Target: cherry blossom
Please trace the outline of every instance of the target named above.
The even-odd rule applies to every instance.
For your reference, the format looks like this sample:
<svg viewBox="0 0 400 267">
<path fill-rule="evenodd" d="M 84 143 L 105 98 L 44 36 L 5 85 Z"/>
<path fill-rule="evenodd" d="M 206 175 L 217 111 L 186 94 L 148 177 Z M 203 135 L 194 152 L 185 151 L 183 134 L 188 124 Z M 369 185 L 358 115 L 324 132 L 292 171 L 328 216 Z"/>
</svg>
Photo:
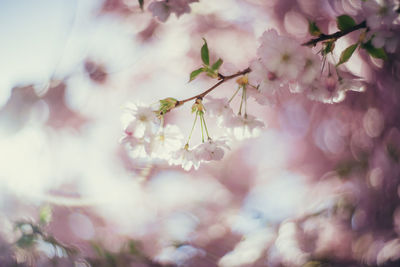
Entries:
<svg viewBox="0 0 400 267">
<path fill-rule="evenodd" d="M 183 14 L 185 13 L 189 13 L 191 10 L 189 4 L 193 2 L 197 2 L 197 0 L 164 0 L 162 1 L 155 1 L 150 4 L 148 8 L 150 12 L 152 12 L 153 16 L 158 18 L 160 21 L 165 22 L 169 17 L 171 13 L 175 13 L 177 17 L 179 17 Z"/>
<path fill-rule="evenodd" d="M 214 98 L 210 96 L 207 96 L 206 101 L 204 104 L 206 109 L 206 113 L 211 117 L 217 117 L 219 121 L 217 121 L 220 126 L 224 125 L 225 126 L 229 126 L 225 123 L 231 121 L 231 119 L 235 116 L 232 109 L 229 105 L 229 100 L 226 98 Z"/>
<path fill-rule="evenodd" d="M 322 62 L 321 58 L 315 54 L 310 50 L 306 50 L 300 52 L 304 55 L 305 62 L 304 68 L 299 77 L 298 81 L 301 83 L 308 84 L 312 83 L 321 73 L 322 63 Z"/>
<path fill-rule="evenodd" d="M 255 99 L 258 103 L 263 105 L 268 103 L 273 102 L 273 98 L 275 93 L 283 87 L 282 81 L 272 72 L 268 71 L 266 67 L 258 60 L 253 60 L 250 64 L 252 71 L 248 76 L 249 83 L 251 92 L 250 93 Z M 257 92 L 260 93 L 259 95 L 252 89 L 256 89 Z"/>
<path fill-rule="evenodd" d="M 176 151 L 180 147 L 182 142 L 183 136 L 180 130 L 180 128 L 175 125 L 167 125 L 159 130 L 159 132 L 150 139 L 149 142 L 146 142 L 145 145 L 146 152 L 153 158 L 157 158 L 168 159 L 173 151 Z"/>
<path fill-rule="evenodd" d="M 132 135 L 139 138 L 152 135 L 157 127 L 157 123 L 158 119 L 155 112 L 150 106 L 131 104 L 127 107 L 128 113 L 131 117 L 131 120 L 125 128 L 125 134 Z"/>
<path fill-rule="evenodd" d="M 188 171 L 193 167 L 194 169 L 198 169 L 200 165 L 200 160 L 196 151 L 192 150 L 189 149 L 188 145 L 185 145 L 184 147 L 174 152 L 169 160 L 169 164 L 174 165 L 181 165 L 184 170 Z"/>
<path fill-rule="evenodd" d="M 390 0 L 370 0 L 362 2 L 363 8 L 368 26 L 373 30 L 378 29 L 384 27 L 390 27 L 394 21 L 398 16 L 398 14 L 395 9 L 397 8 L 396 1 Z"/>
<path fill-rule="evenodd" d="M 260 57 L 261 61 L 268 71 L 272 72 L 273 74 L 279 78 L 283 78 L 287 80 L 291 80 L 296 78 L 304 67 L 305 63 L 302 53 L 298 53 L 301 48 L 300 44 L 295 40 L 288 37 L 279 35 L 276 30 L 268 30 L 262 35 L 261 39 L 261 44 L 256 54 Z"/>
<path fill-rule="evenodd" d="M 373 33 L 372 44 L 377 48 L 384 48 L 387 52 L 392 53 L 396 51 L 399 41 L 399 37 L 394 33 L 390 31 L 386 30 L 379 30 L 374 32 Z"/>
<path fill-rule="evenodd" d="M 232 129 L 229 131 L 233 132 L 234 136 L 239 139 L 249 138 L 252 137 L 257 136 L 260 132 L 261 128 L 265 127 L 265 124 L 254 116 L 249 114 L 247 114 L 243 116 L 237 116 L 231 121 Z"/>
<path fill-rule="evenodd" d="M 210 138 L 206 141 L 206 142 L 202 143 L 195 148 L 198 159 L 205 161 L 221 160 L 223 157 L 226 149 L 230 149 L 228 145 L 227 146 L 227 141 L 223 139 L 214 140 Z"/>
<path fill-rule="evenodd" d="M 358 80 L 350 79 L 339 79 L 332 75 L 328 76 L 324 76 L 317 80 L 312 84 L 304 85 L 306 95 L 312 100 L 314 100 L 329 104 L 341 102 L 345 99 L 345 95 L 347 91 L 354 91 L 359 92 L 364 90 L 364 86 L 362 82 Z"/>
</svg>

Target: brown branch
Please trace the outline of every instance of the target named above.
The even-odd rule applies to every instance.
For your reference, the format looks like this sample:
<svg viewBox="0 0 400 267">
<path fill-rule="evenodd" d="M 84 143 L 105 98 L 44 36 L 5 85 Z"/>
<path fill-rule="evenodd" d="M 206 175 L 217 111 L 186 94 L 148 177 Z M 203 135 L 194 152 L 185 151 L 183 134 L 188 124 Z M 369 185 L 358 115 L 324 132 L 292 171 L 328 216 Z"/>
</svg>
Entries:
<svg viewBox="0 0 400 267">
<path fill-rule="evenodd" d="M 362 21 L 362 22 L 348 29 L 343 31 L 339 31 L 332 34 L 319 34 L 321 35 L 317 38 L 312 39 L 307 42 L 302 44 L 304 46 L 314 46 L 319 42 L 327 40 L 334 39 L 336 40 L 352 32 L 363 28 L 367 28 L 366 21 Z"/>
<path fill-rule="evenodd" d="M 219 77 L 220 81 L 202 93 L 186 99 L 177 101 L 176 106 L 175 104 L 176 107 L 185 103 L 186 102 L 197 99 L 201 99 L 207 95 L 209 93 L 222 84 L 229 80 L 248 73 L 252 71 L 251 70 L 249 67 L 244 70 L 232 75 L 227 76 L 221 75 L 223 74 L 218 74 L 218 79 Z"/>
</svg>

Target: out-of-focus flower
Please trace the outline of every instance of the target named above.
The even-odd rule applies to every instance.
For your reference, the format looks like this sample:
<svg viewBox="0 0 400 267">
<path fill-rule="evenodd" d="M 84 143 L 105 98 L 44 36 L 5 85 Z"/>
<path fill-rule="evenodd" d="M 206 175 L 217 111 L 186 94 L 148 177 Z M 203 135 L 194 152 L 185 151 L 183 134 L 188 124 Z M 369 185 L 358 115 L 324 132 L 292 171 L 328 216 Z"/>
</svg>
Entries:
<svg viewBox="0 0 400 267">
<path fill-rule="evenodd" d="M 125 132 L 125 135 L 120 139 L 120 143 L 126 145 L 131 149 L 140 143 L 139 139 L 134 136 L 133 135 L 131 132 Z"/>
<path fill-rule="evenodd" d="M 345 98 L 346 91 L 363 91 L 363 86 L 362 82 L 358 80 L 344 79 L 339 79 L 332 75 L 327 77 L 322 77 L 311 84 L 304 86 L 305 92 L 308 98 L 312 100 L 318 101 L 329 104 L 342 102 Z"/>
<path fill-rule="evenodd" d="M 362 2 L 363 6 L 363 10 L 365 15 L 368 27 L 372 29 L 378 29 L 384 27 L 390 27 L 395 20 L 398 16 L 396 9 L 397 5 L 396 5 L 395 1 L 387 0 L 370 0 Z"/>
<path fill-rule="evenodd" d="M 145 136 L 149 136 L 153 135 L 155 127 L 157 127 L 156 123 L 158 119 L 153 109 L 147 106 L 131 104 L 128 108 L 129 113 L 132 117 L 132 119 L 128 124 L 125 129 L 125 134 L 136 136 L 134 137 L 140 138 Z"/>
<path fill-rule="evenodd" d="M 205 161 L 220 160 L 223 158 L 224 154 L 224 149 L 230 149 L 228 145 L 227 144 L 226 140 L 221 139 L 217 140 L 208 139 L 207 142 L 202 143 L 196 147 L 196 153 L 199 160 Z"/>
<path fill-rule="evenodd" d="M 196 2 L 195 0 L 166 0 L 162 1 L 155 1 L 150 4 L 148 8 L 152 13 L 153 16 L 158 18 L 160 21 L 165 22 L 169 17 L 171 13 L 175 13 L 177 17 L 179 17 L 183 14 L 185 13 L 189 13 L 191 10 L 189 4 L 189 3 Z"/>
<path fill-rule="evenodd" d="M 196 256 L 205 256 L 206 253 L 201 249 L 188 245 L 185 245 L 177 247 L 175 246 L 170 246 L 163 248 L 161 252 L 156 256 L 156 260 L 162 263 L 167 264 L 178 264 L 178 266 L 182 266 L 186 261 Z"/>
<path fill-rule="evenodd" d="M 168 159 L 173 151 L 176 151 L 180 146 L 182 142 L 183 137 L 180 130 L 178 126 L 172 125 L 168 125 L 165 127 L 160 129 L 158 133 L 152 137 L 150 141 L 145 143 L 145 147 L 146 151 L 151 157 L 155 158 Z"/>
<path fill-rule="evenodd" d="M 294 82 L 289 85 L 290 91 L 294 93 L 305 93 L 307 97 L 313 100 L 325 103 L 337 103 L 343 101 L 345 97 L 347 91 L 354 91 L 359 92 L 364 91 L 364 85 L 360 78 L 349 73 L 344 72 L 340 74 L 340 78 L 338 72 L 332 72 L 329 70 L 335 67 L 333 66 L 328 66 L 324 69 L 327 70 L 319 76 L 314 79 L 312 83 L 306 83 Z"/>
<path fill-rule="evenodd" d="M 227 98 L 213 98 L 209 96 L 207 96 L 205 105 L 207 114 L 208 114 L 212 117 L 217 117 L 218 119 L 218 124 L 221 125 L 221 124 L 225 125 L 225 122 L 229 121 L 235 116 L 232 109 L 229 105 L 228 100 Z"/>
<path fill-rule="evenodd" d="M 372 39 L 372 43 L 376 48 L 380 48 L 384 47 L 386 51 L 390 53 L 394 53 L 396 50 L 397 46 L 399 42 L 399 37 L 394 33 L 390 31 L 381 30 L 379 31 L 373 32 L 374 36 Z"/>
</svg>

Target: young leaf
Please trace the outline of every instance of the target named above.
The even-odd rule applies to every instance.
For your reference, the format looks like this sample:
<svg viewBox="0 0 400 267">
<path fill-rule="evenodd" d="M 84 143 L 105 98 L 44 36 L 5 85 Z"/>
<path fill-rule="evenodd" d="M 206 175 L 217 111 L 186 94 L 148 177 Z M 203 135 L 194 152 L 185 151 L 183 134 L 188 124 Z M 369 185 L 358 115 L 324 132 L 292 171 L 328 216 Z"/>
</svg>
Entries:
<svg viewBox="0 0 400 267">
<path fill-rule="evenodd" d="M 39 216 L 39 220 L 40 224 L 45 225 L 49 224 L 52 218 L 52 210 L 51 206 L 47 205 L 40 209 Z"/>
<path fill-rule="evenodd" d="M 386 53 L 384 49 L 382 48 L 377 48 L 373 46 L 371 40 L 366 43 L 363 44 L 362 47 L 364 49 L 368 52 L 369 55 L 375 58 L 379 58 L 385 60 L 388 58 Z"/>
<path fill-rule="evenodd" d="M 222 65 L 223 61 L 220 57 L 211 67 L 212 70 L 218 70 L 221 65 Z"/>
<path fill-rule="evenodd" d="M 373 47 L 368 48 L 367 51 L 368 52 L 370 56 L 381 59 L 386 60 L 388 59 L 387 55 L 384 49 L 382 48 L 376 48 L 372 46 Z"/>
<path fill-rule="evenodd" d="M 332 41 L 328 41 L 323 43 L 323 47 L 322 54 L 325 55 L 326 55 L 334 50 L 335 46 L 335 42 L 334 40 Z"/>
<path fill-rule="evenodd" d="M 319 36 L 321 33 L 320 29 L 318 27 L 314 21 L 309 21 L 309 33 L 313 36 Z"/>
<path fill-rule="evenodd" d="M 204 44 L 201 49 L 201 57 L 204 64 L 208 66 L 209 64 L 209 53 L 208 46 L 206 41 L 207 40 L 203 38 L 204 42 Z"/>
<path fill-rule="evenodd" d="M 174 98 L 170 97 L 163 99 L 159 101 L 160 103 L 160 107 L 158 111 L 159 114 L 162 115 L 166 114 L 168 112 L 174 108 L 175 108 L 178 102 L 178 100 Z"/>
<path fill-rule="evenodd" d="M 218 73 L 215 71 L 211 69 L 207 69 L 206 73 L 207 75 L 208 76 L 212 78 L 218 78 Z"/>
<path fill-rule="evenodd" d="M 199 74 L 205 71 L 205 69 L 203 68 L 199 68 L 199 69 L 192 71 L 190 75 L 190 79 L 189 82 L 190 82 L 196 78 Z"/>
<path fill-rule="evenodd" d="M 337 27 L 342 31 L 343 31 L 347 30 L 356 25 L 356 23 L 353 18 L 347 15 L 342 15 L 337 17 Z"/>
<path fill-rule="evenodd" d="M 139 4 L 141 9 L 143 10 L 144 2 L 144 0 L 138 0 Z"/>
<path fill-rule="evenodd" d="M 354 44 L 345 49 L 341 54 L 340 59 L 336 66 L 338 66 L 348 61 L 356 49 L 358 45 L 358 43 L 357 43 L 355 44 Z"/>
</svg>

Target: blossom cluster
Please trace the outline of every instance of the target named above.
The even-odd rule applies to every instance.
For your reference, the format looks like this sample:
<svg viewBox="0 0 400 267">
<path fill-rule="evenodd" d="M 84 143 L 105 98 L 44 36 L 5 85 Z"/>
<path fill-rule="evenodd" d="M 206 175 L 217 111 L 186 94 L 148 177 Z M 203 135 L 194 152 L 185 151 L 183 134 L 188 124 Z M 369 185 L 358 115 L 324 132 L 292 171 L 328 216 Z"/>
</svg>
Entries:
<svg viewBox="0 0 400 267">
<path fill-rule="evenodd" d="M 311 99 L 327 103 L 339 102 L 343 100 L 345 92 L 350 90 L 355 91 L 359 91 L 363 90 L 363 86 L 361 82 L 353 76 L 352 79 L 343 78 L 346 74 L 339 76 L 333 64 L 329 63 L 325 67 L 322 59 L 309 48 L 301 45 L 298 41 L 291 37 L 279 35 L 276 30 L 267 30 L 262 36 L 260 40 L 261 44 L 257 51 L 258 59 L 253 61 L 251 65 L 252 72 L 249 75 L 249 84 L 257 90 L 252 90 L 252 95 L 258 103 L 263 104 L 269 103 L 274 101 L 274 97 L 279 90 L 289 89 L 294 93 L 304 93 Z"/>
<path fill-rule="evenodd" d="M 208 138 L 193 148 L 189 148 L 189 140 L 184 144 L 183 137 L 179 128 L 175 125 L 168 124 L 163 126 L 164 120 L 162 115 L 160 116 L 158 110 L 155 110 L 148 106 L 131 104 L 128 109 L 129 121 L 126 125 L 121 143 L 125 144 L 131 152 L 131 155 L 136 158 L 146 158 L 166 160 L 171 165 L 181 165 L 186 170 L 190 170 L 193 166 L 195 169 L 199 168 L 201 162 L 205 162 L 217 160 L 221 160 L 224 156 L 225 150 L 230 149 L 225 138 L 213 139 L 207 134 Z M 198 116 L 201 118 L 202 130 L 205 125 L 205 120 L 202 114 L 196 114 L 195 124 Z"/>
<path fill-rule="evenodd" d="M 347 91 L 364 91 L 364 80 L 337 67 L 349 60 L 357 47 L 365 49 L 371 56 L 384 59 L 388 56 L 380 46 L 386 45 L 395 46 L 396 41 L 384 32 L 395 25 L 397 17 L 396 6 L 388 2 L 366 1 L 361 7 L 368 19 L 358 25 L 352 17 L 343 15 L 337 17 L 337 27 L 344 33 L 364 28 L 357 43 L 345 49 L 337 63 L 332 52 L 339 37 L 323 38 L 318 51 L 292 37 L 281 35 L 274 29 L 266 30 L 261 37 L 256 59 L 251 61 L 248 70 L 227 77 L 218 72 L 224 60 L 220 59 L 210 65 L 208 45 L 205 39 L 201 51 L 202 66 L 190 74 L 190 82 L 203 73 L 212 78 L 222 81 L 205 93 L 180 102 L 173 98 L 161 100 L 159 109 L 134 104 L 130 111 L 131 120 L 126 127 L 122 142 L 128 144 L 133 157 L 147 157 L 166 160 L 170 165 L 181 165 L 186 170 L 197 169 L 202 161 L 221 160 L 224 154 L 224 150 L 229 149 L 226 138 L 214 140 L 210 137 L 205 120 L 205 115 L 216 118 L 217 125 L 225 129 L 227 133 L 239 138 L 255 136 L 264 125 L 262 121 L 247 113 L 247 98 L 252 97 L 261 105 L 273 103 L 281 91 L 288 90 L 293 93 L 302 93 L 312 100 L 328 103 L 335 103 L 343 101 Z M 187 141 L 183 143 L 183 138 L 178 127 L 174 125 L 164 125 L 164 116 L 173 109 L 189 100 L 196 100 L 191 109 L 195 116 L 193 126 Z M 160 20 L 165 22 L 172 12 L 178 16 L 190 10 L 189 4 L 195 1 L 175 0 L 150 2 L 149 10 Z M 220 84 L 236 76 L 238 87 L 230 98 L 214 98 L 207 95 Z M 201 126 L 202 143 L 193 147 L 188 146 L 198 118 Z M 318 37 L 325 36 L 314 22 L 310 22 L 310 34 Z M 240 106 L 237 114 L 232 110 L 231 102 L 237 95 L 241 95 Z M 311 44 L 315 47 L 320 41 Z M 392 47 L 387 52 L 394 51 Z"/>
</svg>

